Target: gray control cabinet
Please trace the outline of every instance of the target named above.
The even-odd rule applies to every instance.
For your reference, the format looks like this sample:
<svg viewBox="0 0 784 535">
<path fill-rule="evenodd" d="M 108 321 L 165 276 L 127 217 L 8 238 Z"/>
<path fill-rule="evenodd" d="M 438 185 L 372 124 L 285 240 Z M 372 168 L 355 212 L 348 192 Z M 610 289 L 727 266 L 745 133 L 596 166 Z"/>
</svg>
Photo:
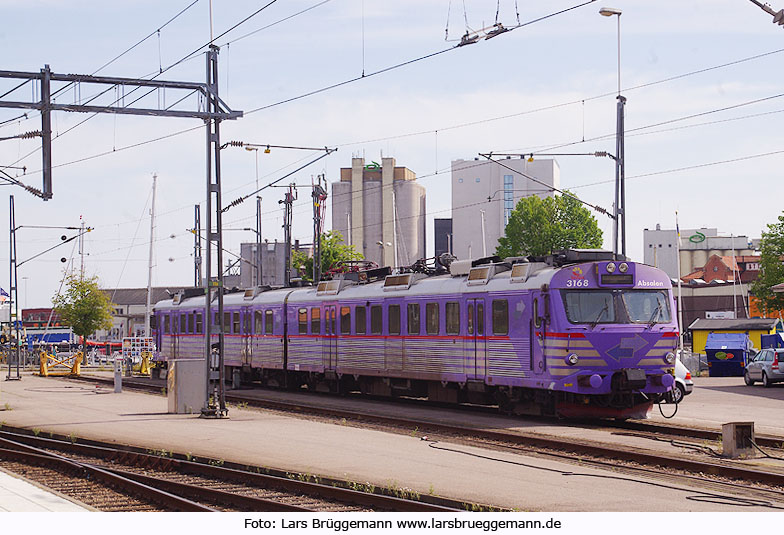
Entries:
<svg viewBox="0 0 784 535">
<path fill-rule="evenodd" d="M 187 414 L 199 413 L 205 405 L 206 397 L 206 378 L 205 361 L 201 359 L 178 359 L 169 361 L 168 366 L 167 386 L 168 406 L 168 413 Z"/>
</svg>

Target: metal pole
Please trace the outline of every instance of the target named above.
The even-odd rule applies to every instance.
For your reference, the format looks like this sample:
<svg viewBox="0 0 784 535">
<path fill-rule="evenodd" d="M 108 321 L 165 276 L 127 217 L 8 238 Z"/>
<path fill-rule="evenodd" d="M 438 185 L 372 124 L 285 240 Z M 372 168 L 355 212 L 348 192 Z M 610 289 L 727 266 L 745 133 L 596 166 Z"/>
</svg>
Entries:
<svg viewBox="0 0 784 535">
<path fill-rule="evenodd" d="M 262 215 L 262 198 L 259 196 L 256 197 L 256 254 L 255 258 L 256 286 L 262 286 L 262 254 L 261 250 L 262 246 L 261 234 L 262 230 L 262 223 L 261 219 Z"/>
<path fill-rule="evenodd" d="M 43 186 L 43 199 L 47 200 L 52 198 L 52 178 L 51 155 L 51 122 L 50 99 L 50 81 L 51 73 L 48 63 L 41 71 L 41 99 L 40 103 L 42 132 L 42 164 Z"/>
<path fill-rule="evenodd" d="M 201 235 L 200 210 L 200 204 L 195 204 L 194 221 L 194 288 L 199 287 L 203 285 L 202 276 L 202 258 Z"/>
<path fill-rule="evenodd" d="M 619 174 L 620 194 L 620 203 L 619 214 L 621 218 L 620 225 L 621 254 L 626 258 L 626 217 L 625 174 L 625 126 L 624 126 L 626 98 L 620 95 L 618 97 L 618 134 L 617 153 Z"/>
<path fill-rule="evenodd" d="M 10 260 L 9 279 L 10 277 L 9 294 L 10 299 L 9 308 L 9 316 L 14 334 L 14 353 L 16 360 L 16 376 L 12 378 L 12 365 L 9 351 L 7 380 L 21 380 L 19 364 L 20 363 L 19 332 L 18 283 L 17 266 L 16 233 L 14 200 L 14 196 L 10 195 Z"/>
<path fill-rule="evenodd" d="M 152 198 L 151 211 L 150 236 L 150 240 L 148 260 L 148 278 L 145 319 L 145 336 L 148 337 L 152 336 L 150 328 L 151 304 L 153 260 L 154 243 L 155 205 L 156 196 L 157 174 L 153 173 Z"/>
</svg>

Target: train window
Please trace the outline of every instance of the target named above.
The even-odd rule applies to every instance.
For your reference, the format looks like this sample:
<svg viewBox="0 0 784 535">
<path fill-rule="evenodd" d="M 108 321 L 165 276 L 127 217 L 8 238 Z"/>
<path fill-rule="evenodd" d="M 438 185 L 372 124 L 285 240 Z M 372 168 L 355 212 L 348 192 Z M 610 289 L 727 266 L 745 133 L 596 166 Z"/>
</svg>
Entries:
<svg viewBox="0 0 784 535">
<path fill-rule="evenodd" d="M 183 333 L 187 332 L 187 314 L 181 314 L 180 317 L 180 327 L 179 332 Z"/>
<path fill-rule="evenodd" d="M 446 334 L 459 334 L 460 330 L 460 325 L 459 302 L 447 302 L 445 307 L 446 317 Z"/>
<path fill-rule="evenodd" d="M 478 301 L 476 305 L 477 307 L 477 315 L 476 319 L 477 333 L 479 335 L 485 335 L 484 324 L 484 301 Z"/>
<path fill-rule="evenodd" d="M 388 326 L 390 335 L 399 335 L 401 331 L 400 305 L 396 304 L 393 304 L 388 306 Z"/>
<path fill-rule="evenodd" d="M 212 325 L 214 326 L 218 325 L 218 312 L 216 311 L 212 313 Z"/>
<path fill-rule="evenodd" d="M 317 335 L 321 334 L 320 309 L 319 307 L 313 307 L 310 309 L 311 319 L 311 334 Z"/>
<path fill-rule="evenodd" d="M 150 328 L 152 329 L 156 329 L 157 327 L 157 315 L 154 314 L 150 316 Z"/>
<path fill-rule="evenodd" d="M 474 305 L 470 301 L 467 305 L 467 334 L 471 335 L 474 334 Z"/>
<path fill-rule="evenodd" d="M 170 333 L 170 316 L 168 315 L 164 315 L 163 318 L 163 332 L 166 334 Z"/>
<path fill-rule="evenodd" d="M 224 312 L 223 317 L 223 325 L 224 333 L 226 334 L 230 334 L 231 332 L 231 312 Z"/>
<path fill-rule="evenodd" d="M 426 304 L 426 328 L 427 334 L 436 335 L 440 334 L 439 311 L 439 304 L 436 302 L 430 302 Z"/>
<path fill-rule="evenodd" d="M 367 308 L 361 305 L 355 307 L 355 334 L 366 334 L 367 328 Z"/>
<path fill-rule="evenodd" d="M 232 332 L 235 334 L 240 334 L 240 313 L 238 312 L 234 312 L 233 315 L 233 328 Z"/>
<path fill-rule="evenodd" d="M 372 305 L 371 308 L 371 334 L 382 334 L 382 307 L 379 305 Z"/>
<path fill-rule="evenodd" d="M 274 319 L 272 310 L 265 310 L 265 334 L 273 334 Z"/>
<path fill-rule="evenodd" d="M 340 308 L 340 316 L 341 334 L 351 334 L 351 311 L 350 307 L 346 306 Z"/>
<path fill-rule="evenodd" d="M 248 335 L 252 334 L 252 316 L 248 310 L 244 315 L 243 330 L 244 328 L 243 334 Z"/>
<path fill-rule="evenodd" d="M 203 334 L 203 330 L 202 313 L 196 313 L 195 316 L 195 333 L 199 334 Z"/>
<path fill-rule="evenodd" d="M 308 313 L 307 308 L 298 308 L 298 334 L 307 334 L 308 324 Z"/>
<path fill-rule="evenodd" d="M 263 334 L 263 311 L 259 310 L 254 311 L 255 327 L 255 334 Z"/>
<path fill-rule="evenodd" d="M 492 300 L 492 322 L 493 334 L 500 335 L 505 335 L 509 333 L 508 316 L 508 301 L 504 299 L 502 300 Z"/>
<path fill-rule="evenodd" d="M 196 314 L 190 313 L 192 314 L 188 314 L 188 332 L 190 333 L 194 333 L 194 315 Z"/>
<path fill-rule="evenodd" d="M 407 331 L 409 335 L 420 335 L 420 307 L 419 303 L 409 303 L 407 307 Z"/>
</svg>

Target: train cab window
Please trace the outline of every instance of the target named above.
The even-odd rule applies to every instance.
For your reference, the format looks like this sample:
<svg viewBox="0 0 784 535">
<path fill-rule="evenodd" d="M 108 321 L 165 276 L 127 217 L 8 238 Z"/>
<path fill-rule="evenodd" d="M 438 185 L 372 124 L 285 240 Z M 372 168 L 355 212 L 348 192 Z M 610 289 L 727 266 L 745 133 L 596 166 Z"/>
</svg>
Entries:
<svg viewBox="0 0 784 535">
<path fill-rule="evenodd" d="M 254 311 L 255 334 L 259 335 L 263 333 L 263 311 L 259 310 Z"/>
<path fill-rule="evenodd" d="M 426 328 L 427 334 L 433 335 L 437 335 L 440 333 L 439 312 L 439 304 L 436 302 L 430 302 L 426 304 Z"/>
<path fill-rule="evenodd" d="M 320 307 L 313 307 L 310 309 L 311 319 L 311 334 L 317 335 L 321 334 Z"/>
<path fill-rule="evenodd" d="M 420 335 L 420 303 L 409 303 L 407 307 L 407 333 L 410 335 Z"/>
<path fill-rule="evenodd" d="M 164 334 L 169 334 L 170 332 L 170 316 L 168 315 L 164 315 L 163 318 L 163 330 Z"/>
<path fill-rule="evenodd" d="M 298 334 L 307 334 L 308 324 L 308 313 L 307 308 L 298 308 Z"/>
<path fill-rule="evenodd" d="M 361 305 L 355 307 L 355 334 L 366 334 L 367 328 L 367 310 L 366 306 Z"/>
<path fill-rule="evenodd" d="M 265 333 L 269 335 L 273 334 L 274 318 L 272 310 L 265 310 Z"/>
<path fill-rule="evenodd" d="M 186 314 L 181 314 L 180 319 L 180 327 L 179 332 L 182 333 L 186 333 L 187 331 L 187 323 L 188 315 Z"/>
<path fill-rule="evenodd" d="M 393 304 L 388 306 L 388 326 L 390 335 L 399 335 L 401 332 L 401 326 L 400 305 L 396 304 Z"/>
<path fill-rule="evenodd" d="M 196 313 L 195 316 L 195 333 L 200 334 L 204 333 L 203 332 L 203 324 L 202 317 L 203 319 L 202 313 Z"/>
<path fill-rule="evenodd" d="M 507 335 L 509 331 L 508 316 L 508 301 L 504 299 L 502 300 L 492 300 L 492 324 L 493 334 L 498 335 Z"/>
<path fill-rule="evenodd" d="M 350 307 L 346 306 L 340 308 L 340 322 L 341 334 L 351 334 L 351 311 Z"/>
<path fill-rule="evenodd" d="M 371 308 L 371 334 L 382 334 L 382 307 L 379 305 L 372 305 Z"/>
<path fill-rule="evenodd" d="M 459 302 L 447 302 L 445 307 L 446 317 L 446 334 L 460 334 L 460 325 Z"/>
</svg>

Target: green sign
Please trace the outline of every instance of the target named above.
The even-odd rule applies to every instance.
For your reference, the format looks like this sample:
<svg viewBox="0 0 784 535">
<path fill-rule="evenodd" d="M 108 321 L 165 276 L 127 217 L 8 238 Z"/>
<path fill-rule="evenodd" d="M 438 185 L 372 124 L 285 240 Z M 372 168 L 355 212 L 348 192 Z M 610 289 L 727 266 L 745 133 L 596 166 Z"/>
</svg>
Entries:
<svg viewBox="0 0 784 535">
<path fill-rule="evenodd" d="M 379 171 L 381 170 L 381 166 L 377 162 L 373 161 L 371 163 L 365 166 L 365 170 L 370 171 Z"/>
<path fill-rule="evenodd" d="M 706 237 L 705 235 L 699 232 L 696 232 L 695 234 L 689 237 L 689 241 L 693 243 L 700 243 L 704 241 L 705 241 Z"/>
</svg>

